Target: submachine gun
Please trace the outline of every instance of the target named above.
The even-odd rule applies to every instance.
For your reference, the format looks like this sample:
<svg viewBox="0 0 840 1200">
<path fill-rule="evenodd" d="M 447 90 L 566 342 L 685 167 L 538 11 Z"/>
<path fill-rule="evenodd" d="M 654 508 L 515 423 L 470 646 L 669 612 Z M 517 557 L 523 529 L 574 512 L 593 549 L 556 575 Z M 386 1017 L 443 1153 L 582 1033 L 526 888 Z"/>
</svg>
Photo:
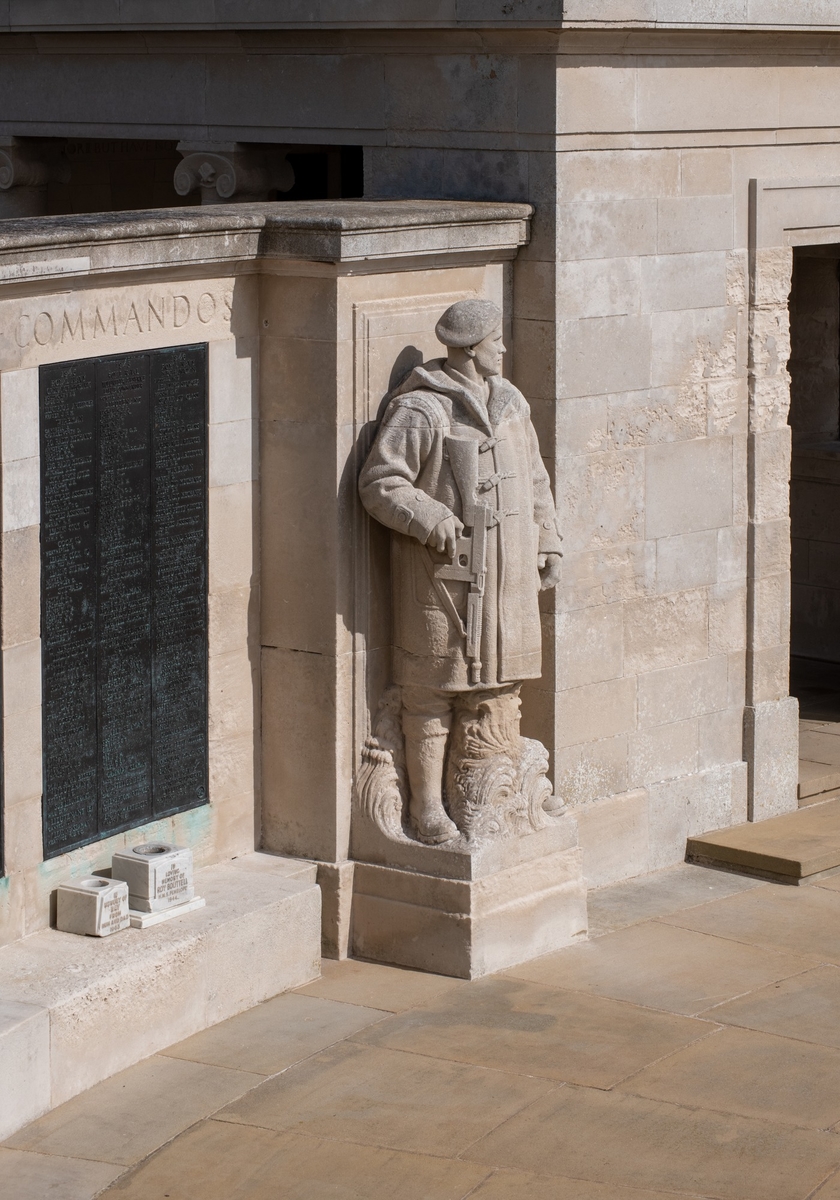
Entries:
<svg viewBox="0 0 840 1200">
<path fill-rule="evenodd" d="M 487 563 L 487 533 L 496 523 L 496 516 L 487 505 L 477 502 L 476 497 L 479 489 L 478 470 L 479 442 L 474 439 L 454 438 L 450 436 L 445 439 L 446 452 L 462 499 L 462 516 L 465 532 L 456 541 L 454 554 L 451 563 L 436 564 L 434 568 L 435 586 L 450 617 L 465 637 L 471 684 L 481 682 L 481 648 Z M 448 592 L 440 580 L 468 582 L 470 586 L 467 601 L 467 617 L 465 626 Z"/>
</svg>

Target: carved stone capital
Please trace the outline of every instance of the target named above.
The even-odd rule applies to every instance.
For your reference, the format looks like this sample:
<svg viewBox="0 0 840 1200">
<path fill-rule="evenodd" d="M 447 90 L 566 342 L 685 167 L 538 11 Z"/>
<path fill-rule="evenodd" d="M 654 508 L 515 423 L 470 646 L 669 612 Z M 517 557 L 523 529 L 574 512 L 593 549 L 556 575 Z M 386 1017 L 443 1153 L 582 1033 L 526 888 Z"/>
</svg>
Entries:
<svg viewBox="0 0 840 1200">
<path fill-rule="evenodd" d="M 295 184 L 294 172 L 287 160 L 285 153 L 270 147 L 248 146 L 238 143 L 194 143 L 180 142 L 177 147 L 184 159 L 175 170 L 174 185 L 177 193 L 183 197 L 199 190 L 202 204 L 211 204 L 267 200 L 272 191 L 288 192 Z"/>
<path fill-rule="evenodd" d="M 11 137 L 0 140 L 0 218 L 44 215 L 46 210 L 47 186 L 50 182 L 69 182 L 70 168 L 64 153 L 64 139 L 28 139 Z"/>
</svg>

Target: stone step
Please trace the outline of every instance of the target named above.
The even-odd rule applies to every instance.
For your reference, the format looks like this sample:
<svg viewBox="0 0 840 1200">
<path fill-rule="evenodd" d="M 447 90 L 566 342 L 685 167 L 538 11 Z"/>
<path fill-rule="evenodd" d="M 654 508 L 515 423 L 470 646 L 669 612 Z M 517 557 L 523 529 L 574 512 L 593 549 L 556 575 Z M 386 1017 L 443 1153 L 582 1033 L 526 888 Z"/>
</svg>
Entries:
<svg viewBox="0 0 840 1200">
<path fill-rule="evenodd" d="M 130 929 L 103 939 L 79 936 L 48 929 L 0 949 L 0 1140 L 45 1111 L 161 1049 L 278 994 L 317 978 L 320 974 L 321 896 L 314 863 L 255 853 L 196 872 L 196 891 L 207 900 L 204 908 L 146 930 Z"/>
<path fill-rule="evenodd" d="M 786 883 L 796 884 L 815 879 L 840 869 L 840 799 L 833 799 L 819 804 L 813 804 L 798 811 L 760 822 L 741 825 L 688 838 L 686 861 Z"/>
<path fill-rule="evenodd" d="M 840 767 L 830 764 L 800 759 L 799 766 L 798 799 L 803 800 L 820 795 L 840 787 Z"/>
<path fill-rule="evenodd" d="M 798 807 L 801 808 L 817 804 L 823 804 L 829 800 L 840 799 L 840 787 L 835 787 L 826 791 L 806 796 L 799 796 L 798 803 Z"/>
</svg>

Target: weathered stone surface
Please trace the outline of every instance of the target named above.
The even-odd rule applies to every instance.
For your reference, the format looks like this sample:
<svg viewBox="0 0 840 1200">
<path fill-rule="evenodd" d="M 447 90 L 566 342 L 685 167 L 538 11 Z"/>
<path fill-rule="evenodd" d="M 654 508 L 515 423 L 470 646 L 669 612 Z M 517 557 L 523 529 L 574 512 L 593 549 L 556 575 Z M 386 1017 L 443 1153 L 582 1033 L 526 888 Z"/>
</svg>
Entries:
<svg viewBox="0 0 840 1200">
<path fill-rule="evenodd" d="M 3 1064 L 4 1085 L 0 1094 L 0 1138 L 4 1139 L 21 1126 L 47 1110 L 51 1103 L 50 1058 L 50 1019 L 48 1011 L 38 1005 L 6 1000 L 0 1002 L 0 1060 Z"/>
</svg>

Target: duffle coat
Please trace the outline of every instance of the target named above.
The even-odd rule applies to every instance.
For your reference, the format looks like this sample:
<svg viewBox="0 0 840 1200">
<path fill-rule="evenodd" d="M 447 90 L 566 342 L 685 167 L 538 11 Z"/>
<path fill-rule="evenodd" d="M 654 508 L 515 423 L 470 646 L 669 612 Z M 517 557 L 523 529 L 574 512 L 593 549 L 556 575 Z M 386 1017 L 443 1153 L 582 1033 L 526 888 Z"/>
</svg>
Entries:
<svg viewBox="0 0 840 1200">
<path fill-rule="evenodd" d="M 393 682 L 453 691 L 492 687 L 541 676 L 538 555 L 560 552 L 560 540 L 549 482 L 525 397 L 502 376 L 490 377 L 486 406 L 464 378 L 435 360 L 415 369 L 397 390 L 386 411 L 360 478 L 360 496 L 369 513 L 392 530 L 391 557 L 393 600 Z M 425 542 L 440 521 L 453 514 L 463 520 L 464 505 L 446 442 L 452 438 L 478 441 L 478 485 L 474 499 L 490 508 L 494 520 L 487 537 L 487 563 L 481 643 L 481 682 L 471 683 L 464 636 L 445 607 L 431 577 L 434 565 L 450 561 Z M 466 622 L 468 582 L 444 582 L 459 615 Z"/>
</svg>

